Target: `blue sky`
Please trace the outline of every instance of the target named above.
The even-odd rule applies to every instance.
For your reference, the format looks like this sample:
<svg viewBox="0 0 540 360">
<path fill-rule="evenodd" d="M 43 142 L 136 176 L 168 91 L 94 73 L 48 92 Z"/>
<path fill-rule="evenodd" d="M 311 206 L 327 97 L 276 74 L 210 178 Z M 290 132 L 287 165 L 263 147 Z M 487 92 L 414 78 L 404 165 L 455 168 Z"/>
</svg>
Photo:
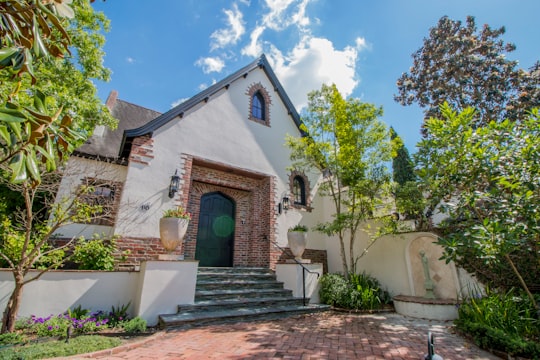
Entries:
<svg viewBox="0 0 540 360">
<path fill-rule="evenodd" d="M 411 54 L 421 47 L 423 39 L 442 16 L 446 15 L 455 20 L 465 21 L 467 15 L 475 16 L 478 27 L 487 24 L 493 27 L 506 26 L 504 41 L 516 43 L 517 49 L 507 57 L 520 61 L 520 67 L 529 68 L 540 56 L 540 26 L 538 19 L 540 0 L 234 0 L 180 0 L 138 1 L 107 0 L 93 2 L 94 9 L 104 12 L 111 21 L 111 30 L 107 35 L 105 65 L 113 71 L 111 82 L 97 84 L 100 98 L 105 101 L 111 90 L 117 90 L 121 99 L 158 111 L 164 112 L 245 65 L 264 52 L 287 93 L 299 111 L 306 105 L 308 91 L 320 88 L 322 83 L 335 83 L 342 94 L 383 106 L 385 112 L 383 120 L 400 134 L 411 152 L 420 138 L 421 110 L 414 106 L 404 107 L 394 102 L 393 95 L 397 92 L 396 79 L 412 65 Z"/>
</svg>

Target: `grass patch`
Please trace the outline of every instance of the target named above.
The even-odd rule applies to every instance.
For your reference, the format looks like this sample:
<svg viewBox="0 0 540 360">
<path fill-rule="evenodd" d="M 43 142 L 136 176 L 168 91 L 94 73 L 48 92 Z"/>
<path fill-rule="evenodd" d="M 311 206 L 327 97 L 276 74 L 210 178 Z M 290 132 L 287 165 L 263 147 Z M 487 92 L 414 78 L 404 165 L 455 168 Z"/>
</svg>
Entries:
<svg viewBox="0 0 540 360">
<path fill-rule="evenodd" d="M 41 343 L 30 343 L 23 346 L 18 345 L 6 347 L 0 349 L 0 360 L 23 359 L 42 359 L 46 358 L 68 356 L 96 351 L 115 347 L 121 345 L 121 339 L 97 335 L 83 335 L 71 339 L 66 344 L 65 340 L 55 341 L 49 341 Z"/>
</svg>

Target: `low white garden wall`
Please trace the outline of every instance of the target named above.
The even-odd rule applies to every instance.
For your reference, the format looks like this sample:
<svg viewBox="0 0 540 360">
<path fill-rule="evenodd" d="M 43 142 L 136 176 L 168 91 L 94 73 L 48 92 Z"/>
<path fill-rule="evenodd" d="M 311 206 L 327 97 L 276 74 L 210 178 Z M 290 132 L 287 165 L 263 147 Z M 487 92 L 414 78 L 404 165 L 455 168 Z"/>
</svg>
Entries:
<svg viewBox="0 0 540 360">
<path fill-rule="evenodd" d="M 141 267 L 141 271 L 128 272 L 124 271 L 111 272 L 95 271 L 62 271 L 54 270 L 46 273 L 39 279 L 24 286 L 21 306 L 18 313 L 18 317 L 27 317 L 34 315 L 42 317 L 59 314 L 77 306 L 94 311 L 100 310 L 109 311 L 112 306 L 116 307 L 130 303 L 129 312 L 131 316 L 140 316 L 147 321 L 148 326 L 157 325 L 158 315 L 169 313 L 180 304 L 189 304 L 194 302 L 195 284 L 198 261 L 179 261 L 175 262 L 161 261 L 152 261 Z M 6 269 L 0 269 L 0 311 L 3 312 L 14 288 L 14 281 L 11 271 Z M 158 298 L 160 303 L 155 303 Z"/>
</svg>

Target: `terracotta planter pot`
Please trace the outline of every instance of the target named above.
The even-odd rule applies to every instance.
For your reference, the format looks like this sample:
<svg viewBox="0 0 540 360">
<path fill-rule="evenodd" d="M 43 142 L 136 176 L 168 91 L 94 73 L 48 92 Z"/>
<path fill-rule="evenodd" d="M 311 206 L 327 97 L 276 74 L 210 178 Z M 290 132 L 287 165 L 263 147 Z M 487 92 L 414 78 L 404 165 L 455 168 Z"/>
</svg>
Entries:
<svg viewBox="0 0 540 360">
<path fill-rule="evenodd" d="M 295 259 L 300 260 L 305 250 L 307 242 L 307 232 L 295 231 L 288 231 L 287 235 L 289 247 L 295 258 Z"/>
<path fill-rule="evenodd" d="M 180 252 L 183 253 L 183 240 L 185 236 L 188 226 L 190 220 L 178 218 L 161 218 L 159 223 L 160 235 L 160 240 L 163 247 L 169 252 L 175 251 L 179 247 Z"/>
</svg>

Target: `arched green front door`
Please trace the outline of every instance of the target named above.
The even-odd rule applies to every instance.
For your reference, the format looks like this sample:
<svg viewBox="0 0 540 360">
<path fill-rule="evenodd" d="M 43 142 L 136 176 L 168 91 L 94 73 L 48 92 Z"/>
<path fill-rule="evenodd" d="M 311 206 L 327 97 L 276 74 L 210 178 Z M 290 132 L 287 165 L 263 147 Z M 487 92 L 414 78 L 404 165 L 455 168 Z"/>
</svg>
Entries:
<svg viewBox="0 0 540 360">
<path fill-rule="evenodd" d="M 219 192 L 204 194 L 201 198 L 199 217 L 195 258 L 199 261 L 199 266 L 218 267 L 229 267 L 233 265 L 234 232 L 235 226 L 235 205 L 233 201 Z"/>
</svg>

